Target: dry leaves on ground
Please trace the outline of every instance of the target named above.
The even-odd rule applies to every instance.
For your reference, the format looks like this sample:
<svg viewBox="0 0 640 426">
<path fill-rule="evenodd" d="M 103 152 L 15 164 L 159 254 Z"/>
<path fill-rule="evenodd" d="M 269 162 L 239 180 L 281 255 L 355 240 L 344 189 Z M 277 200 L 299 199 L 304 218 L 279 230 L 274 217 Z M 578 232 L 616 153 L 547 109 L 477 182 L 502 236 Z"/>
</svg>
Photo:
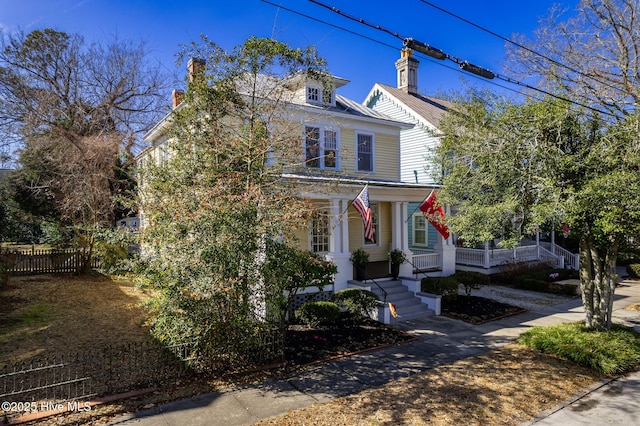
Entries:
<svg viewBox="0 0 640 426">
<path fill-rule="evenodd" d="M 549 355 L 539 353 L 517 344 L 511 344 L 478 356 L 466 359 L 405 378 L 391 382 L 384 386 L 337 399 L 329 403 L 309 407 L 256 423 L 260 425 L 373 425 L 381 424 L 448 425 L 456 424 L 475 425 L 517 425 L 548 409 L 603 378 L 598 374 Z"/>
<path fill-rule="evenodd" d="M 0 364 L 12 364 L 36 357 L 48 357 L 75 352 L 82 352 L 106 346 L 140 342 L 148 340 L 148 331 L 143 325 L 145 315 L 138 305 L 145 296 L 129 280 L 118 280 L 103 276 L 74 276 L 69 274 L 13 277 L 0 296 L 0 328 L 0 344 L 5 348 L 0 355 Z"/>
</svg>

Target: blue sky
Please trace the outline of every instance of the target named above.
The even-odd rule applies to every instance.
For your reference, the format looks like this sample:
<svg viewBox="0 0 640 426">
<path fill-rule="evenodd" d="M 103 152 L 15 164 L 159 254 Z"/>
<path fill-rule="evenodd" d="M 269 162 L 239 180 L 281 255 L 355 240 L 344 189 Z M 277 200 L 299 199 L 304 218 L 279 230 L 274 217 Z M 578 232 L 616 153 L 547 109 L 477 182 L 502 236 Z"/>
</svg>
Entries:
<svg viewBox="0 0 640 426">
<path fill-rule="evenodd" d="M 144 40 L 154 58 L 169 71 L 178 73 L 176 88 L 180 88 L 184 70 L 175 67 L 174 56 L 180 45 L 199 39 L 201 33 L 228 50 L 251 36 L 274 37 L 295 47 L 315 45 L 335 75 L 352 81 L 338 92 L 361 103 L 375 82 L 396 85 L 395 62 L 402 46 L 401 41 L 390 35 L 367 27 L 305 0 L 269 0 L 274 3 L 375 39 L 383 45 L 309 19 L 258 0 L 231 1 L 227 0 L 0 0 L 0 27 L 5 31 L 23 30 L 27 32 L 48 27 L 71 33 L 80 33 L 88 41 L 111 38 L 115 35 L 123 39 Z M 376 0 L 321 0 L 347 14 L 359 17 L 405 36 L 420 40 L 459 58 L 501 74 L 504 58 L 504 42 L 417 0 L 380 1 Z M 530 35 L 553 3 L 559 3 L 569 8 L 574 8 L 578 0 L 539 0 L 524 2 L 510 0 L 464 1 L 429 0 L 434 4 L 506 37 L 516 33 Z M 473 84 L 486 84 L 456 69 L 457 65 L 449 61 L 434 61 L 418 56 L 420 60 L 419 91 L 429 94 L 460 88 L 463 76 Z"/>
</svg>

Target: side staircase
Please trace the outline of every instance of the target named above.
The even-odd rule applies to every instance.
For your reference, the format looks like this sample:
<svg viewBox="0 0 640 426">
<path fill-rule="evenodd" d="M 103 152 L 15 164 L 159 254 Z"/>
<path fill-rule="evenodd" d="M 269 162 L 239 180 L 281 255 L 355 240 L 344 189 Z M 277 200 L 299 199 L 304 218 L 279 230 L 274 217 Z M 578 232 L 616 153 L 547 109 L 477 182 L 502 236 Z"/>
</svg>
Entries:
<svg viewBox="0 0 640 426">
<path fill-rule="evenodd" d="M 384 292 L 377 286 L 379 285 L 386 293 L 386 303 L 394 303 L 398 316 L 397 320 L 402 321 L 420 316 L 435 315 L 435 311 L 429 308 L 426 304 L 422 303 L 420 298 L 415 296 L 413 292 L 409 290 L 407 286 L 403 285 L 401 280 L 376 280 L 377 285 L 370 280 L 365 281 L 350 281 L 349 284 L 354 287 L 366 288 L 378 295 L 381 301 L 385 300 Z"/>
</svg>

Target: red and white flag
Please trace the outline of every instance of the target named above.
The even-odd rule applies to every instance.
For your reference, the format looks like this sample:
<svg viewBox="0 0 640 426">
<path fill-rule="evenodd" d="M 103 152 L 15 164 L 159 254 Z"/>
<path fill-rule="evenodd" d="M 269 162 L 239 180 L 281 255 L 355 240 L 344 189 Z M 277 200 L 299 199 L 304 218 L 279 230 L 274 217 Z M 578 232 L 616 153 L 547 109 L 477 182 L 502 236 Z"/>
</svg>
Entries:
<svg viewBox="0 0 640 426">
<path fill-rule="evenodd" d="M 432 190 L 428 197 L 423 202 L 419 207 L 424 216 L 446 240 L 450 234 L 446 224 L 444 212 L 441 205 L 437 202 L 435 190 Z"/>
<path fill-rule="evenodd" d="M 390 313 L 393 318 L 397 318 L 399 316 L 397 312 L 396 305 L 392 303 L 389 302 L 388 304 L 390 311 Z"/>
<path fill-rule="evenodd" d="M 369 240 L 373 240 L 375 231 L 374 230 L 372 218 L 372 214 L 370 206 L 368 190 L 368 184 L 363 189 L 353 201 L 352 204 L 353 206 L 358 212 L 362 218 L 363 222 L 365 239 L 366 238 Z"/>
</svg>

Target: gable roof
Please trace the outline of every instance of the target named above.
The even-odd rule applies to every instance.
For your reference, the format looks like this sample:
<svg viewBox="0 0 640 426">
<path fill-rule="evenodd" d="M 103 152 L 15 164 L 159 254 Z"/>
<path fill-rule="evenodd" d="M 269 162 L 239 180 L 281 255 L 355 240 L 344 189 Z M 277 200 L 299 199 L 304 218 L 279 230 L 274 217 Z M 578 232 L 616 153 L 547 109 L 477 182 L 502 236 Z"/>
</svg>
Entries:
<svg viewBox="0 0 640 426">
<path fill-rule="evenodd" d="M 410 94 L 401 89 L 395 88 L 384 84 L 376 83 L 365 100 L 365 104 L 369 105 L 371 101 L 380 91 L 395 99 L 405 107 L 413 112 L 417 119 L 421 119 L 438 128 L 441 121 L 448 110 L 453 109 L 454 105 L 452 102 L 432 97 L 425 96 L 417 94 Z"/>
</svg>

